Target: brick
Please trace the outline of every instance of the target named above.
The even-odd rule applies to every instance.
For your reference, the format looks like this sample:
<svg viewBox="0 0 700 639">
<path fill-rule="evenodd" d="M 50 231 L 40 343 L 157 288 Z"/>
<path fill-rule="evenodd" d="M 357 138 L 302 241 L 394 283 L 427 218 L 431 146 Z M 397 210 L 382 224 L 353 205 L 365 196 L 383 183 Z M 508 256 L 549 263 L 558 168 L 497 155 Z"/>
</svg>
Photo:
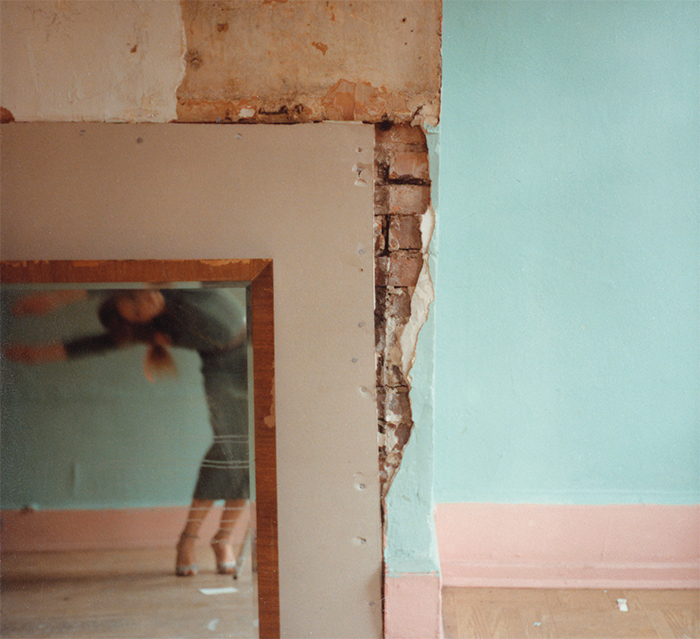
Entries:
<svg viewBox="0 0 700 639">
<path fill-rule="evenodd" d="M 387 456 L 387 462 L 392 462 L 386 466 L 393 466 L 395 461 L 400 464 L 404 448 L 410 437 L 411 432 L 413 425 L 412 421 L 407 423 L 395 424 L 391 423 L 387 424 L 385 439 L 385 448 Z"/>
<path fill-rule="evenodd" d="M 374 180 L 375 184 L 381 185 L 388 179 L 389 165 L 389 158 L 387 154 L 375 153 L 375 159 L 373 169 Z"/>
<path fill-rule="evenodd" d="M 422 216 L 412 215 L 395 215 L 390 218 L 388 233 L 388 246 L 390 251 L 409 249 L 420 250 L 422 246 L 421 224 Z"/>
<path fill-rule="evenodd" d="M 386 334 L 385 327 L 381 326 L 375 326 L 375 351 L 380 352 L 385 349 L 385 344 Z M 377 355 L 375 352 L 375 358 Z"/>
<path fill-rule="evenodd" d="M 383 277 L 386 286 L 411 287 L 416 285 L 423 263 L 423 256 L 420 252 L 398 251 L 391 254 L 389 258 L 380 258 L 376 261 L 387 260 L 382 266 L 384 270 Z"/>
<path fill-rule="evenodd" d="M 417 127 L 406 124 L 397 124 L 388 128 L 380 127 L 376 127 L 375 140 L 377 144 L 394 144 L 398 143 L 424 146 L 426 143 L 426 137 L 421 127 Z"/>
<path fill-rule="evenodd" d="M 390 185 L 388 188 L 388 210 L 389 214 L 424 214 L 430 204 L 430 187 L 418 185 Z"/>
<path fill-rule="evenodd" d="M 401 351 L 394 349 L 388 352 L 388 357 L 382 361 L 377 373 L 378 384 L 386 388 L 406 387 L 407 381 L 403 372 L 401 361 Z"/>
<path fill-rule="evenodd" d="M 383 215 L 389 213 L 389 191 L 390 187 L 375 183 L 374 196 L 374 215 Z"/>
<path fill-rule="evenodd" d="M 386 390 L 378 387 L 376 391 L 377 405 L 377 411 L 378 415 L 382 420 L 385 412 L 386 400 Z"/>
<path fill-rule="evenodd" d="M 382 385 L 387 388 L 404 386 L 407 383 L 400 366 L 395 364 L 387 364 L 385 363 L 380 372 L 379 380 Z"/>
<path fill-rule="evenodd" d="M 400 151 L 390 154 L 389 163 L 389 179 L 394 180 L 409 179 L 426 180 L 430 179 L 428 154 L 424 152 L 417 153 Z"/>
<path fill-rule="evenodd" d="M 379 255 L 385 252 L 387 244 L 385 230 L 385 216 L 378 216 L 374 218 L 374 249 L 375 255 Z"/>
<path fill-rule="evenodd" d="M 375 317 L 380 316 L 384 322 L 385 313 L 388 297 L 388 288 L 380 286 L 376 286 L 375 289 L 375 308 L 374 306 Z"/>
<path fill-rule="evenodd" d="M 406 318 L 406 320 L 410 317 L 411 299 L 407 289 L 400 287 L 393 287 L 388 289 L 388 293 L 384 301 L 386 315 L 395 318 Z"/>
<path fill-rule="evenodd" d="M 389 265 L 389 257 L 383 256 L 375 257 L 375 287 L 387 287 Z"/>
<path fill-rule="evenodd" d="M 386 389 L 385 402 L 385 422 L 396 424 L 403 423 L 407 423 L 411 421 L 411 405 L 407 387 L 391 388 Z"/>
</svg>

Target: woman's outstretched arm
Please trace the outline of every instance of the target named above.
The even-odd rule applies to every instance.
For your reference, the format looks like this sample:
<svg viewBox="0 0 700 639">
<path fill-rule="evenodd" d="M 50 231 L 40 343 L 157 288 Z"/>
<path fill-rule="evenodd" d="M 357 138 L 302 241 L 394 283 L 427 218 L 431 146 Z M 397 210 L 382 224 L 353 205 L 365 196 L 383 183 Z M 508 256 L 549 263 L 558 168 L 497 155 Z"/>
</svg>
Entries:
<svg viewBox="0 0 700 639">
<path fill-rule="evenodd" d="M 47 291 L 31 294 L 21 299 L 12 307 L 12 315 L 19 317 L 27 315 L 44 315 L 53 312 L 61 307 L 74 302 L 87 299 L 89 294 L 87 290 L 79 290 L 72 289 L 66 290 Z"/>
<path fill-rule="evenodd" d="M 20 344 L 12 344 L 5 346 L 2 350 L 2 355 L 12 361 L 30 364 L 38 364 L 64 361 L 86 356 L 104 354 L 115 349 L 120 346 L 108 333 L 74 339 L 64 343 L 60 342 L 36 345 Z M 130 345 L 125 343 L 120 345 L 122 346 Z"/>
<path fill-rule="evenodd" d="M 3 349 L 3 356 L 13 361 L 30 364 L 37 364 L 62 361 L 67 360 L 67 352 L 64 343 L 55 343 L 53 344 L 33 345 L 19 344 L 9 345 Z"/>
</svg>

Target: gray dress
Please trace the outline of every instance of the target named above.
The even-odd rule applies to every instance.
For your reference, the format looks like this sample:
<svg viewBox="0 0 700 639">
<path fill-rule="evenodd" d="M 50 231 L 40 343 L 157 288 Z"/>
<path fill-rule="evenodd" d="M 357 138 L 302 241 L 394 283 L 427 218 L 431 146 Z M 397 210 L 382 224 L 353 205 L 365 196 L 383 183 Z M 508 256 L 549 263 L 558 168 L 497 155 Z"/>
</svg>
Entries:
<svg viewBox="0 0 700 639">
<path fill-rule="evenodd" d="M 165 310 L 147 324 L 138 326 L 138 330 L 144 334 L 157 332 L 168 337 L 172 346 L 197 351 L 201 358 L 204 387 L 213 435 L 213 442 L 201 463 L 193 497 L 197 499 L 215 500 L 248 499 L 250 490 L 249 472 L 250 460 L 249 451 L 247 373 L 247 344 L 236 347 L 232 345 L 245 324 L 243 311 L 233 299 L 213 289 L 164 289 Z M 69 358 L 105 352 L 124 345 L 109 330 L 104 334 L 76 339 L 64 344 Z M 100 311 L 101 318 L 105 324 L 122 321 L 106 301 Z"/>
</svg>

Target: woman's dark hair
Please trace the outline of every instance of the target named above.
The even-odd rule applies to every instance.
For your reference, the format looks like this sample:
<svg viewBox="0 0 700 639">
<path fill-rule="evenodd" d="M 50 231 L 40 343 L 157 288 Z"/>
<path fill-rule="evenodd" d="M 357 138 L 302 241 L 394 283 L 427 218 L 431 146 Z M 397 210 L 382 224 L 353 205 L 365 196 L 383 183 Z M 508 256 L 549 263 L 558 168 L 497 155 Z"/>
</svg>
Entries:
<svg viewBox="0 0 700 639">
<path fill-rule="evenodd" d="M 177 375 L 177 369 L 174 360 L 165 346 L 169 338 L 158 332 L 152 322 L 140 323 L 132 323 L 125 319 L 119 312 L 117 302 L 120 297 L 136 296 L 137 291 L 126 290 L 116 292 L 104 301 L 100 306 L 98 312 L 98 318 L 116 344 L 121 346 L 136 342 L 144 343 L 149 347 L 145 358 L 144 367 L 147 378 L 154 382 L 154 376 Z"/>
<path fill-rule="evenodd" d="M 133 296 L 135 292 L 126 290 L 117 292 L 106 299 L 100 306 L 98 312 L 98 318 L 107 331 L 117 344 L 122 345 L 134 342 L 140 342 L 148 344 L 153 344 L 156 335 L 156 331 L 150 323 L 142 324 L 132 323 L 122 317 L 117 308 L 117 302 L 120 297 L 124 297 Z"/>
</svg>

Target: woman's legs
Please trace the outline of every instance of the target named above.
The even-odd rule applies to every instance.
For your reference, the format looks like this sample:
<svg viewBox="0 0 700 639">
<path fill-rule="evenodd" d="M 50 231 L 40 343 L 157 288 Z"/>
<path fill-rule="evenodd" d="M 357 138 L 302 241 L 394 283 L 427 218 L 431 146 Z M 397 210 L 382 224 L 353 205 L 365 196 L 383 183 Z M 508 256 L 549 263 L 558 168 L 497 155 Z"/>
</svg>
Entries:
<svg viewBox="0 0 700 639">
<path fill-rule="evenodd" d="M 247 500 L 227 500 L 224 505 L 218 530 L 211 542 L 217 564 L 217 571 L 221 574 L 236 574 L 236 568 L 237 558 L 231 541 L 234 529 L 247 504 Z M 201 525 L 214 504 L 214 500 L 193 499 L 188 516 L 177 546 L 176 573 L 181 576 L 191 576 L 196 575 L 198 570 L 195 561 L 195 546 Z"/>
<path fill-rule="evenodd" d="M 214 503 L 214 500 L 193 499 L 186 523 L 180 537 L 177 547 L 176 574 L 180 576 L 191 576 L 197 574 L 197 567 L 195 561 L 195 545 L 199 530 L 203 521 Z"/>
<path fill-rule="evenodd" d="M 234 529 L 238 520 L 246 506 L 246 500 L 227 500 L 224 505 L 220 522 L 219 528 L 211 542 L 216 557 L 217 567 L 217 571 L 221 574 L 232 574 L 236 577 L 237 571 L 237 558 L 233 546 L 231 542 Z"/>
</svg>

